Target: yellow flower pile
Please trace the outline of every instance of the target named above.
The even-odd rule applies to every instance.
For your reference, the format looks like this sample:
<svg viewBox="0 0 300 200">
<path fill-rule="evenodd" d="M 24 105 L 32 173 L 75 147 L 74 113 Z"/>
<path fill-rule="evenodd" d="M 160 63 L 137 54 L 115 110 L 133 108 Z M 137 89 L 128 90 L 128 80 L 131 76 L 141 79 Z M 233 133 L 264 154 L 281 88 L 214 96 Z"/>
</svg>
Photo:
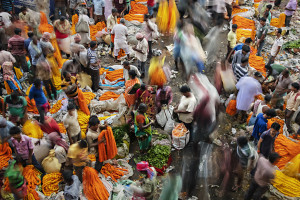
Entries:
<svg viewBox="0 0 300 200">
<path fill-rule="evenodd" d="M 280 18 L 272 18 L 270 24 L 270 25 L 275 27 L 280 28 L 285 26 L 285 21 L 286 15 L 283 13 L 281 13 L 279 17 Z"/>
<path fill-rule="evenodd" d="M 295 178 L 290 177 L 284 174 L 282 171 L 276 170 L 275 177 L 275 178 L 273 181 L 273 185 L 278 191 L 287 196 L 292 197 L 300 197 L 300 181 Z"/>
<path fill-rule="evenodd" d="M 47 174 L 43 177 L 43 181 L 42 190 L 44 194 L 44 195 L 49 196 L 53 193 L 57 193 L 59 189 L 59 183 L 63 180 L 62 175 L 61 173 L 49 173 L 51 174 Z"/>
<path fill-rule="evenodd" d="M 247 12 L 249 10 L 247 9 L 233 8 L 232 13 L 233 15 L 239 13 L 243 12 Z"/>
<path fill-rule="evenodd" d="M 36 191 L 36 186 L 41 184 L 41 180 L 38 176 L 40 175 L 40 172 L 32 165 L 27 165 L 23 170 L 23 175 L 27 182 L 27 195 L 25 198 L 25 200 L 38 200 L 40 199 L 38 194 Z"/>
<path fill-rule="evenodd" d="M 90 116 L 85 114 L 85 113 L 80 110 L 78 110 L 78 120 L 81 130 L 82 138 L 83 138 L 87 137 L 85 135 L 88 125 L 88 123 Z"/>
<path fill-rule="evenodd" d="M 43 132 L 38 124 L 37 125 L 34 121 L 30 120 L 27 120 L 24 124 L 22 129 L 23 133 L 32 138 L 41 139 L 43 136 Z"/>
<path fill-rule="evenodd" d="M 62 100 L 59 100 L 55 103 L 49 111 L 52 115 L 53 114 L 57 112 L 61 109 L 62 105 L 62 101 L 63 100 L 65 99 L 64 97 Z"/>
<path fill-rule="evenodd" d="M 90 104 L 90 101 L 95 98 L 96 95 L 92 92 L 83 92 L 83 94 L 87 104 Z"/>
</svg>

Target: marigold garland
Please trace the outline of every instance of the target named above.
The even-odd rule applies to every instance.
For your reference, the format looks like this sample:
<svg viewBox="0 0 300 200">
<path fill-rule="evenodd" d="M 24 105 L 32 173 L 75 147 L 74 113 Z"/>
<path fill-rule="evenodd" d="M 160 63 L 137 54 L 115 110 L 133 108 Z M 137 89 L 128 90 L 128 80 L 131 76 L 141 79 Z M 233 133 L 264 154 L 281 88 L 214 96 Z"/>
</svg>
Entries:
<svg viewBox="0 0 300 200">
<path fill-rule="evenodd" d="M 53 193 L 57 193 L 59 189 L 59 183 L 63 180 L 62 175 L 61 173 L 49 173 L 51 174 L 46 174 L 43 178 L 42 190 L 44 194 L 44 195 L 49 196 Z"/>
<path fill-rule="evenodd" d="M 9 163 L 9 160 L 12 159 L 12 151 L 10 147 L 9 146 L 8 142 L 4 142 L 6 143 L 0 144 L 0 169 L 2 169 L 6 167 L 8 167 Z"/>
</svg>

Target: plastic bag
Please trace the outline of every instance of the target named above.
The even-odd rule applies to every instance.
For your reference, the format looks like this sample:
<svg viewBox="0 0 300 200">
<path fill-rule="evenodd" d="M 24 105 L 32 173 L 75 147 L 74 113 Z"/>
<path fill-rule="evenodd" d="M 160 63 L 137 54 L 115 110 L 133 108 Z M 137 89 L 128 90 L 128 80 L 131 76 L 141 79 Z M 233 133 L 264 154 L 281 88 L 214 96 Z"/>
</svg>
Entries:
<svg viewBox="0 0 300 200">
<path fill-rule="evenodd" d="M 183 149 L 189 141 L 190 137 L 190 133 L 187 129 L 183 123 L 180 123 L 173 129 L 172 134 L 172 145 L 177 149 Z"/>
<path fill-rule="evenodd" d="M 168 119 L 167 118 L 163 109 L 157 114 L 156 115 L 156 120 L 158 124 L 162 127 L 164 127 L 167 122 Z"/>
<path fill-rule="evenodd" d="M 35 146 L 33 151 L 35 155 L 37 161 L 40 163 L 48 156 L 51 148 L 51 144 L 45 139 L 44 138 L 39 141 L 39 145 L 37 145 Z"/>
<path fill-rule="evenodd" d="M 52 173 L 60 172 L 61 166 L 61 165 L 58 160 L 55 156 L 55 150 L 51 149 L 53 150 L 50 150 L 48 157 L 47 157 L 43 160 L 42 165 L 45 171 L 45 172 L 49 174 Z"/>
<path fill-rule="evenodd" d="M 71 42 L 71 38 L 69 37 L 62 39 L 57 39 L 57 42 L 60 50 L 67 54 L 71 54 L 70 46 Z"/>
</svg>

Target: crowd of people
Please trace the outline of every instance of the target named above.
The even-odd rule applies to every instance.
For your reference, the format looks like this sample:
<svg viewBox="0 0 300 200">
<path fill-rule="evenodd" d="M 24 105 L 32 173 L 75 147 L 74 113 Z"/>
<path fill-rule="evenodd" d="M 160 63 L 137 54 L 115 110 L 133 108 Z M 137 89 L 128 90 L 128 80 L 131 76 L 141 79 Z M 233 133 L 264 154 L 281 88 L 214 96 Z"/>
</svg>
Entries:
<svg viewBox="0 0 300 200">
<path fill-rule="evenodd" d="M 0 99 L 2 115 L 0 122 L 1 149 L 10 148 L 13 156 L 10 162 L 3 167 L 3 185 L 7 182 L 14 199 L 27 199 L 31 190 L 21 172 L 21 168 L 32 165 L 40 172 L 42 184 L 45 176 L 50 173 L 42 160 L 40 153 L 34 149 L 42 142 L 27 135 L 33 130 L 24 130 L 29 121 L 41 133 L 47 140 L 50 149 L 54 149 L 64 187 L 62 196 L 66 199 L 81 199 L 82 195 L 87 197 L 84 181 L 88 167 L 93 167 L 99 174 L 108 161 L 115 158 L 119 150 L 115 140 L 111 122 L 100 120 L 86 96 L 86 91 L 94 93 L 93 100 L 102 101 L 94 97 L 104 90 L 103 71 L 107 72 L 116 70 L 108 65 L 104 67 L 98 46 L 102 43 L 92 39 L 90 25 L 104 22 L 110 39 L 110 52 L 106 55 L 111 57 L 112 66 L 117 64 L 122 71 L 122 75 L 114 84 L 123 81 L 122 87 L 114 88 L 113 84 L 109 84 L 108 91 L 113 92 L 120 88 L 124 90 L 117 99 L 124 99 L 127 122 L 131 127 L 131 131 L 138 144 L 141 155 L 147 155 L 153 141 L 153 128 L 158 127 L 160 114 L 172 110 L 166 123 L 173 129 L 175 121 L 183 124 L 190 136 L 185 152 L 191 152 L 193 162 L 185 177 L 171 176 L 158 199 L 168 200 L 181 198 L 186 199 L 191 196 L 196 185 L 190 178 L 195 180 L 199 162 L 199 142 L 212 143 L 211 133 L 215 130 L 219 121 L 219 113 L 224 106 L 219 97 L 227 98 L 226 112 L 240 124 L 246 124 L 248 133 L 233 139 L 236 144 L 233 151 L 224 150 L 225 164 L 221 171 L 225 174 L 218 195 L 222 197 L 226 195 L 230 173 L 233 179 L 232 191 L 239 191 L 242 187 L 246 170 L 251 171 L 250 185 L 244 199 L 261 199 L 275 176 L 275 166 L 281 155 L 275 150 L 274 143 L 284 126 L 286 136 L 299 143 L 300 129 L 294 131 L 293 122 L 299 125 L 300 86 L 299 81 L 292 78 L 293 66 L 281 66 L 276 61 L 286 38 L 290 34 L 288 29 L 277 27 L 273 44 L 263 70 L 257 70 L 250 62 L 253 56 L 260 57 L 265 50 L 265 44 L 272 19 L 273 1 L 261 0 L 257 9 L 255 37 L 237 39 L 238 24 L 227 25 L 233 16 L 232 11 L 249 1 L 220 0 L 198 1 L 191 0 L 179 1 L 176 8 L 171 6 L 173 1 L 162 0 L 158 2 L 154 0 L 143 1 L 148 10 L 143 16 L 143 22 L 135 35 L 136 45 L 129 43 L 128 36 L 130 32 L 128 24 L 124 16 L 130 13 L 132 4 L 130 0 L 59 0 L 49 1 L 50 11 L 47 25 L 54 27 L 45 31 L 37 26 L 31 26 L 28 8 L 22 7 L 17 13 L 12 0 L 1 2 L 0 47 L 0 64 L 1 68 Z M 166 1 L 176 12 L 176 30 L 172 30 L 171 24 L 164 33 L 168 37 L 173 34 L 174 44 L 172 73 L 182 74 L 182 79 L 186 82 L 178 88 L 181 95 L 179 100 L 174 99 L 170 83 L 171 69 L 164 63 L 168 53 L 164 51 L 160 56 L 154 55 L 153 46 L 162 28 L 162 18 L 159 14 L 162 6 Z M 133 199 L 155 199 L 157 171 L 147 162 L 143 161 L 136 164 L 137 170 L 146 173 L 140 187 L 132 185 Z M 211 84 L 205 74 L 216 52 L 219 31 L 229 29 L 226 39 L 227 51 L 223 57 L 219 57 L 215 71 L 215 86 Z M 289 27 L 292 17 L 297 9 L 297 0 L 290 0 L 285 8 L 285 27 Z M 50 110 L 67 98 L 66 112 L 61 121 L 57 121 Z M 79 111 L 88 117 L 86 130 L 82 128 L 79 118 Z M 283 123 L 274 122 L 270 125 L 267 123 L 278 115 L 284 116 Z M 237 158 L 236 164 L 230 164 L 231 153 L 227 152 L 232 152 Z M 65 44 L 65 39 L 72 37 L 71 44 Z M 82 81 L 82 74 L 87 75 L 88 81 Z M 124 52 L 121 64 L 119 58 L 120 52 Z M 78 16 L 78 23 L 74 24 L 74 16 Z M 206 43 L 205 52 L 200 43 Z M 210 40 L 201 36 L 210 35 Z M 60 123 L 66 129 L 63 133 Z M 74 25 L 76 33 L 71 32 Z M 276 1 L 275 6 L 279 6 L 280 2 Z M 92 164 L 91 154 L 95 159 Z M 204 13 L 196 10 L 202 8 Z M 83 183 L 83 194 L 80 189 Z"/>
</svg>

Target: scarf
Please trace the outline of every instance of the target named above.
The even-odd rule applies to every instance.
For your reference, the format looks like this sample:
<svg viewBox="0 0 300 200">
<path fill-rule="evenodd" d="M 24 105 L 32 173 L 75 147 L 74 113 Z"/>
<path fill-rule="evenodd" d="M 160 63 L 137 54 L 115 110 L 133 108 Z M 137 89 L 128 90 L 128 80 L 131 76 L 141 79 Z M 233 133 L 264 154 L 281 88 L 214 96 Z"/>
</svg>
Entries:
<svg viewBox="0 0 300 200">
<path fill-rule="evenodd" d="M 11 81 L 15 80 L 14 79 L 13 64 L 12 62 L 5 62 L 2 64 L 3 72 L 3 77 L 4 81 L 10 80 Z"/>
<path fill-rule="evenodd" d="M 149 167 L 149 163 L 146 161 L 142 161 L 138 163 L 137 164 L 136 166 L 138 171 L 147 171 L 147 175 L 150 180 L 152 180 L 155 175 L 155 172 Z"/>
<path fill-rule="evenodd" d="M 37 53 L 37 54 L 41 54 L 42 53 L 40 49 L 39 50 L 38 46 L 33 43 L 33 41 L 31 41 L 30 44 Z"/>
<path fill-rule="evenodd" d="M 67 153 L 68 151 L 69 146 L 64 139 L 62 139 L 60 135 L 58 134 L 60 133 L 54 132 L 50 133 L 48 136 L 50 141 L 54 144 L 60 146 L 64 148 Z"/>
</svg>

